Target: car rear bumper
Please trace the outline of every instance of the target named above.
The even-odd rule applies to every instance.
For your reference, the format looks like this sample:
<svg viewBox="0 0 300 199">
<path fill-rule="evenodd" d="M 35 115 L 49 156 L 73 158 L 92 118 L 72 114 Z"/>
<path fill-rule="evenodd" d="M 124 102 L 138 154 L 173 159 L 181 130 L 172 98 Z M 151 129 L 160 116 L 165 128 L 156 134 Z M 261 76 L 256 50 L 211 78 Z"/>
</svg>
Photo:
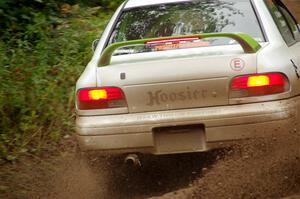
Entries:
<svg viewBox="0 0 300 199">
<path fill-rule="evenodd" d="M 77 138 L 82 149 L 86 151 L 92 150 L 96 150 L 108 152 L 116 152 L 120 153 L 127 152 L 136 152 L 158 154 L 182 153 L 186 152 L 205 151 L 222 146 L 228 142 L 242 139 L 266 136 L 271 135 L 275 135 L 281 132 L 287 132 L 297 130 L 298 113 L 300 108 L 300 97 L 295 97 L 290 99 L 259 103 L 214 107 L 200 108 L 169 111 L 128 114 L 101 116 L 78 116 L 76 122 Z M 165 152 L 157 150 L 156 142 L 153 129 L 161 127 L 181 126 L 184 125 L 204 125 L 203 142 L 201 149 L 187 151 L 185 150 L 177 150 Z M 186 139 L 182 136 L 177 139 Z M 186 138 L 190 137 L 188 132 Z M 193 140 L 197 142 L 200 140 Z"/>
</svg>

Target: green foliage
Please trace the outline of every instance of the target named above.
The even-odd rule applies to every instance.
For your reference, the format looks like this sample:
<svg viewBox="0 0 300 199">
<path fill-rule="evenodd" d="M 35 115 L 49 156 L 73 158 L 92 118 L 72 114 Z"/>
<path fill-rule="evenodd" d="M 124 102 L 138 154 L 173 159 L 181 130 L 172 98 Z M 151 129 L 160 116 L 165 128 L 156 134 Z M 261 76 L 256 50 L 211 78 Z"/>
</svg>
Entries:
<svg viewBox="0 0 300 199">
<path fill-rule="evenodd" d="M 11 34 L 10 38 L 7 37 L 0 42 L 0 158 L 5 158 L 12 161 L 24 152 L 38 152 L 45 146 L 50 143 L 58 141 L 65 135 L 73 133 L 74 103 L 74 85 L 79 75 L 91 57 L 91 43 L 102 30 L 111 14 L 99 8 L 82 8 L 77 5 L 70 8 L 70 12 L 66 16 L 62 17 L 51 16 L 40 12 L 32 14 L 32 22 L 27 24 L 24 32 Z M 3 0 L 0 4 L 8 5 Z"/>
<path fill-rule="evenodd" d="M 102 0 L 100 5 L 102 5 L 109 8 L 113 8 L 113 9 L 115 8 L 123 2 L 123 0 Z M 94 2 L 98 2 L 96 1 L 94 0 Z"/>
<path fill-rule="evenodd" d="M 1 0 L 0 5 L 0 18 L 2 19 L 0 22 L 0 33 L 4 33 L 4 36 L 7 36 L 9 34 L 14 34 L 18 32 L 21 32 L 25 30 L 27 25 L 33 23 L 36 18 L 35 15 L 42 13 L 46 16 L 52 15 L 59 10 L 58 5 L 54 0 L 47 1 L 37 0 L 13 0 L 15 1 L 7 0 Z"/>
<path fill-rule="evenodd" d="M 28 25 L 37 24 L 37 19 L 43 18 L 48 21 L 48 25 L 56 26 L 58 23 L 56 19 L 56 15 L 65 16 L 66 12 L 68 12 L 68 6 L 77 4 L 80 5 L 93 7 L 100 6 L 107 9 L 114 9 L 124 0 L 92 0 L 88 1 L 84 0 L 12 0 L 0 0 L 0 35 L 5 39 L 9 38 L 12 33 L 19 36 L 24 36 L 19 34 L 27 31 Z"/>
</svg>

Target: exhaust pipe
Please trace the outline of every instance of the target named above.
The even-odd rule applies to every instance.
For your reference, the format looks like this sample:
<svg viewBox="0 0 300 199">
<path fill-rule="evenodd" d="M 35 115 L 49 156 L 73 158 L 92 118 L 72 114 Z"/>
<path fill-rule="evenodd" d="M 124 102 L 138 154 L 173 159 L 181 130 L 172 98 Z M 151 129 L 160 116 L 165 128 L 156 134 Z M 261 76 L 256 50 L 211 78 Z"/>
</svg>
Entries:
<svg viewBox="0 0 300 199">
<path fill-rule="evenodd" d="M 140 167 L 142 166 L 139 158 L 137 154 L 130 154 L 125 158 L 124 163 L 129 166 Z"/>
</svg>

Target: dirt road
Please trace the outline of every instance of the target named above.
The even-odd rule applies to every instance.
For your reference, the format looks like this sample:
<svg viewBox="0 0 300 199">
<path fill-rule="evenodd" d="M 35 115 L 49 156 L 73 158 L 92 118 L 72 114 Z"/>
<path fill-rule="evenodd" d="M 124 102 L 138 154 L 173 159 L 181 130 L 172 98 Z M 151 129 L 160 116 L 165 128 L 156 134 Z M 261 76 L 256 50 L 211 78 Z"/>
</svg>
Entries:
<svg viewBox="0 0 300 199">
<path fill-rule="evenodd" d="M 187 199 L 191 198 L 200 199 L 237 198 L 250 199 L 274 199 L 296 194 L 300 192 L 300 135 L 294 132 L 280 136 L 246 141 L 230 148 L 213 151 L 207 153 L 157 157 L 151 156 L 142 156 L 143 166 L 138 169 L 128 168 L 123 164 L 123 158 L 103 158 L 96 154 L 80 156 L 76 153 L 74 141 L 70 140 L 55 153 L 51 154 L 46 154 L 41 158 L 33 158 L 20 164 L 10 165 L 2 165 L 0 173 L 1 180 L 0 184 L 1 198 L 11 199 L 9 198 L 32 199 L 38 198 L 47 199 L 140 199 L 153 197 L 159 199 L 172 198 Z"/>
</svg>

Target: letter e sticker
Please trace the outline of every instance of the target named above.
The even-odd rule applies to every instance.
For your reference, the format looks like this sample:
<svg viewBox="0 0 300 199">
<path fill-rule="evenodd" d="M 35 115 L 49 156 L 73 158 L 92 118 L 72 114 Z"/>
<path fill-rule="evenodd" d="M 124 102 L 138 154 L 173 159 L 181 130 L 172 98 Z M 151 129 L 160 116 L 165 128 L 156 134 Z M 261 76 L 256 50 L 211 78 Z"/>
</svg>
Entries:
<svg viewBox="0 0 300 199">
<path fill-rule="evenodd" d="M 245 65 L 245 61 L 239 58 L 236 58 L 232 60 L 230 65 L 231 65 L 232 70 L 236 71 L 240 71 L 244 69 Z"/>
</svg>

